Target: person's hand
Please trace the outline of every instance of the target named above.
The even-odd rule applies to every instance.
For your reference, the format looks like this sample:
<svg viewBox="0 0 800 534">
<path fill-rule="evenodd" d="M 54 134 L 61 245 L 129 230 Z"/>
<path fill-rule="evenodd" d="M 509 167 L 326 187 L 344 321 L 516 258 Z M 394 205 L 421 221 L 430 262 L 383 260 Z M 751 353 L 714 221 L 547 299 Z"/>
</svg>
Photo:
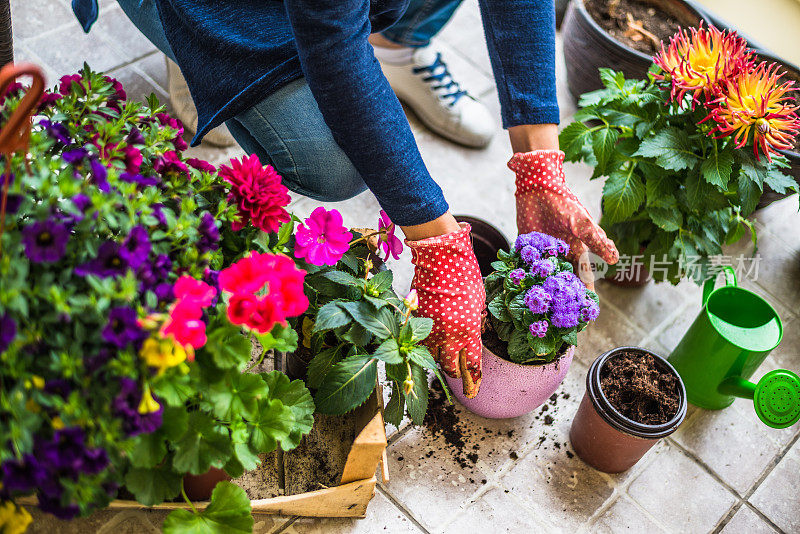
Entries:
<svg viewBox="0 0 800 534">
<path fill-rule="evenodd" d="M 472 246 L 469 224 L 462 223 L 459 230 L 443 235 L 415 241 L 405 240 L 412 252 L 412 262 L 416 268 L 411 288 L 417 291 L 419 299 L 418 316 L 431 318 L 434 322 L 433 330 L 424 342 L 443 370 L 448 376 L 462 379 L 464 396 L 472 399 L 478 392 L 481 380 L 481 360 L 482 356 L 481 323 L 486 301 L 485 291 L 480 271 Z"/>
<path fill-rule="evenodd" d="M 588 262 L 587 247 L 609 264 L 618 262 L 619 254 L 613 242 L 606 235 L 603 229 L 594 222 L 586 209 L 568 187 L 565 180 L 563 169 L 564 153 L 559 150 L 535 150 L 530 152 L 516 153 L 507 164 L 516 174 L 517 227 L 520 234 L 539 231 L 564 240 L 570 247 L 569 258 L 579 265 L 579 271 L 584 281 Z"/>
</svg>

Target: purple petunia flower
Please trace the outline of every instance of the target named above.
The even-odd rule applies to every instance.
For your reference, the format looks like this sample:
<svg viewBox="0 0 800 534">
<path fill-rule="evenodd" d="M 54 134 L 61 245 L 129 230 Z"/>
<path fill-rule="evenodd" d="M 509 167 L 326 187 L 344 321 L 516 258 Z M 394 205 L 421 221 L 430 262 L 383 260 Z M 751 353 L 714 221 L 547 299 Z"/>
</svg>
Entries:
<svg viewBox="0 0 800 534">
<path fill-rule="evenodd" d="M 554 272 L 555 268 L 554 264 L 550 261 L 546 260 L 541 260 L 531 265 L 531 273 L 535 276 L 545 278 L 549 276 Z"/>
<path fill-rule="evenodd" d="M 81 163 L 85 159 L 88 157 L 89 153 L 85 148 L 78 148 L 63 152 L 62 158 L 66 163 L 71 164 Z"/>
<path fill-rule="evenodd" d="M 90 261 L 75 268 L 75 273 L 80 276 L 85 276 L 91 274 L 104 278 L 109 277 L 123 275 L 129 267 L 127 262 L 121 254 L 121 247 L 118 243 L 110 241 L 105 241 L 99 248 L 97 257 Z"/>
<path fill-rule="evenodd" d="M 25 227 L 22 232 L 26 256 L 33 262 L 37 263 L 58 261 L 65 255 L 67 243 L 69 239 L 69 232 L 67 227 L 51 218 L 44 221 L 37 221 Z"/>
<path fill-rule="evenodd" d="M 140 130 L 135 126 L 133 126 L 125 140 L 128 145 L 145 145 L 146 143 L 145 139 Z"/>
<path fill-rule="evenodd" d="M 158 173 L 163 175 L 170 172 L 180 173 L 184 173 L 188 171 L 186 164 L 181 161 L 178 155 L 175 151 L 168 151 L 157 158 L 153 165 L 153 169 Z"/>
<path fill-rule="evenodd" d="M 152 205 L 153 210 L 153 216 L 157 219 L 159 224 L 163 227 L 167 227 L 167 220 L 165 215 L 163 211 L 164 205 L 159 203 Z"/>
<path fill-rule="evenodd" d="M 126 172 L 120 173 L 119 180 L 130 183 L 135 183 L 144 187 L 156 186 L 162 182 L 158 177 L 152 176 L 148 176 L 146 177 L 139 174 L 130 173 Z"/>
<path fill-rule="evenodd" d="M 525 246 L 522 250 L 520 254 L 522 259 L 526 264 L 531 265 L 537 261 L 541 259 L 541 254 L 539 250 L 532 246 Z"/>
<path fill-rule="evenodd" d="M 64 145 L 68 145 L 72 142 L 70 138 L 68 129 L 61 123 L 55 122 L 45 119 L 41 119 L 38 124 L 43 127 L 49 136 Z"/>
<path fill-rule="evenodd" d="M 153 289 L 153 291 L 157 298 L 158 302 L 170 302 L 174 300 L 174 292 L 173 285 L 167 282 L 163 282 L 156 285 Z"/>
<path fill-rule="evenodd" d="M 542 314 L 546 313 L 550 305 L 552 298 L 553 297 L 540 286 L 533 286 L 525 295 L 523 302 L 533 314 Z"/>
<path fill-rule="evenodd" d="M 65 399 L 67 399 L 73 388 L 72 384 L 68 381 L 64 379 L 54 379 L 46 382 L 43 391 L 52 395 L 58 395 Z"/>
<path fill-rule="evenodd" d="M 96 156 L 91 156 L 89 162 L 91 171 L 92 181 L 98 188 L 101 192 L 106 193 L 110 191 L 110 185 L 107 179 L 107 169 Z"/>
<path fill-rule="evenodd" d="M 12 317 L 6 313 L 0 315 L 0 354 L 6 351 L 15 338 L 16 337 L 17 329 L 16 323 Z"/>
<path fill-rule="evenodd" d="M 217 250 L 219 246 L 220 235 L 217 227 L 215 218 L 208 212 L 204 212 L 201 217 L 200 223 L 198 229 L 200 236 L 197 244 L 198 252 L 203 253 L 208 251 Z"/>
<path fill-rule="evenodd" d="M 108 322 L 101 334 L 103 339 L 109 343 L 123 349 L 130 344 L 136 344 L 144 339 L 146 335 L 138 324 L 136 312 L 132 308 L 126 307 L 116 307 L 111 310 L 109 314 Z"/>
<path fill-rule="evenodd" d="M 71 198 L 71 200 L 76 207 L 81 211 L 85 211 L 88 206 L 91 205 L 91 200 L 86 194 L 78 193 Z"/>
<path fill-rule="evenodd" d="M 140 434 L 153 432 L 161 426 L 162 422 L 163 405 L 158 411 L 141 415 L 138 410 L 142 395 L 141 390 L 135 381 L 126 377 L 120 379 L 121 390 L 119 394 L 115 397 L 112 403 L 112 409 L 115 415 L 121 419 L 123 432 L 130 437 Z"/>
<path fill-rule="evenodd" d="M 131 229 L 130 233 L 123 243 L 123 245 L 119 252 L 121 257 L 126 260 L 129 266 L 136 269 L 146 261 L 151 249 L 151 244 L 147 230 L 142 225 L 137 225 Z"/>
<path fill-rule="evenodd" d="M 210 285 L 216 289 L 215 295 L 210 306 L 212 307 L 216 306 L 219 296 L 220 292 L 221 294 L 219 283 L 219 275 L 220 271 L 206 268 L 203 276 L 203 281 Z"/>
<path fill-rule="evenodd" d="M 65 506 L 61 504 L 61 496 L 55 497 L 44 494 L 41 491 L 38 495 L 38 505 L 41 510 L 54 516 L 62 520 L 71 520 L 78 516 L 80 512 L 78 505 L 71 503 Z"/>
<path fill-rule="evenodd" d="M 519 285 L 524 279 L 526 275 L 524 269 L 519 268 L 512 270 L 509 274 L 509 278 L 514 285 Z"/>
<path fill-rule="evenodd" d="M 93 373 L 101 368 L 109 361 L 110 361 L 113 355 L 110 349 L 106 347 L 99 350 L 96 354 L 85 358 L 84 363 L 84 369 L 89 373 Z"/>
<path fill-rule="evenodd" d="M 529 328 L 530 333 L 535 337 L 542 338 L 546 336 L 548 328 L 548 323 L 545 319 L 541 321 L 537 321 L 532 323 Z"/>
<path fill-rule="evenodd" d="M 137 276 L 142 283 L 143 289 L 151 289 L 167 278 L 172 267 L 172 263 L 167 255 L 160 254 L 151 262 L 146 262 L 141 265 L 137 272 Z"/>
</svg>

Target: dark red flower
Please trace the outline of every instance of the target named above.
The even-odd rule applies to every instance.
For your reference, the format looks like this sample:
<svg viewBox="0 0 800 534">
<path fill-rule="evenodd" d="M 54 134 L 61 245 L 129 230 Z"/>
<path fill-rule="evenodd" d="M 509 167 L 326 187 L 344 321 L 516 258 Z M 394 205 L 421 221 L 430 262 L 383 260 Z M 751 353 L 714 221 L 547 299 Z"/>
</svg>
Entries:
<svg viewBox="0 0 800 534">
<path fill-rule="evenodd" d="M 262 166 L 257 156 L 254 154 L 241 160 L 231 159 L 231 167 L 220 165 L 219 175 L 231 184 L 229 201 L 236 204 L 239 209 L 239 221 L 232 222 L 232 228 L 237 231 L 243 228 L 250 222 L 256 227 L 266 232 L 276 232 L 281 224 L 290 220 L 290 216 L 284 208 L 289 204 L 290 200 L 287 187 L 281 183 L 281 177 L 272 166 Z"/>
</svg>

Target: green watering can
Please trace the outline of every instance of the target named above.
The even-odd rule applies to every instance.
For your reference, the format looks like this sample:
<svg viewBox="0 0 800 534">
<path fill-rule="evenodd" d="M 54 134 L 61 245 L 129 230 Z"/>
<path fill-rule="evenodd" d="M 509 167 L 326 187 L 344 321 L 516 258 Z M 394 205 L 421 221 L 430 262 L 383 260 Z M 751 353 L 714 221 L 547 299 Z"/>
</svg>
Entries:
<svg viewBox="0 0 800 534">
<path fill-rule="evenodd" d="M 737 286 L 735 274 L 731 267 L 723 267 L 727 284 L 715 289 L 715 279 L 706 280 L 703 289 L 703 309 L 668 359 L 680 375 L 685 385 L 689 402 L 705 409 L 721 409 L 727 407 L 738 397 L 753 399 L 757 415 L 767 425 L 774 428 L 785 428 L 800 420 L 800 377 L 788 370 L 776 370 L 766 373 L 756 385 L 748 380 L 768 355 L 781 341 L 783 332 L 781 320 L 772 306 L 756 294 Z"/>
</svg>

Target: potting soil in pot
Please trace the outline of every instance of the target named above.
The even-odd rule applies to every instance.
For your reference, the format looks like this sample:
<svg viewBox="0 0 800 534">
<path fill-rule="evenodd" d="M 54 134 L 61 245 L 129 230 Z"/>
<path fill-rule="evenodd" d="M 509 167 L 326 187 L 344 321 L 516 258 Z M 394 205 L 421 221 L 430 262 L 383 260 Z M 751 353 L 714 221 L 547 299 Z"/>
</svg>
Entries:
<svg viewBox="0 0 800 534">
<path fill-rule="evenodd" d="M 649 354 L 622 353 L 609 359 L 601 371 L 600 379 L 602 391 L 610 403 L 624 416 L 643 424 L 656 425 L 668 422 L 677 413 L 680 402 L 677 377 L 667 370 L 660 369 L 655 359 Z"/>
<path fill-rule="evenodd" d="M 634 0 L 585 0 L 585 4 L 589 13 L 596 22 L 615 39 L 634 49 L 649 55 L 653 55 L 660 50 L 660 42 L 668 43 L 670 37 L 676 33 L 681 27 L 680 23 L 660 8 L 652 5 Z"/>
</svg>

